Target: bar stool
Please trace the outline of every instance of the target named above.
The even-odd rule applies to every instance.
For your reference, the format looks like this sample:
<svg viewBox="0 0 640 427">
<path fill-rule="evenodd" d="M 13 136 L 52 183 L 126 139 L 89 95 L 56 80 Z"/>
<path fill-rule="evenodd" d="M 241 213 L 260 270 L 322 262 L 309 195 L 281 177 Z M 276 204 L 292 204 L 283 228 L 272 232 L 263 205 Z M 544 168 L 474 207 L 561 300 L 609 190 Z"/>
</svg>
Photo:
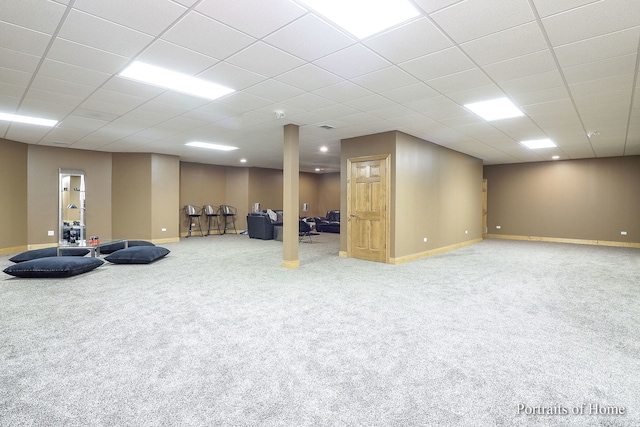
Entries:
<svg viewBox="0 0 640 427">
<path fill-rule="evenodd" d="M 227 205 L 220 205 L 219 211 L 223 221 L 224 225 L 223 230 L 223 234 L 226 234 L 227 229 L 230 229 L 229 224 L 230 221 L 234 231 L 237 235 L 237 228 L 236 230 L 235 220 L 237 212 L 237 208 Z"/>
<path fill-rule="evenodd" d="M 220 227 L 220 222 L 219 220 L 220 214 L 218 206 L 204 205 L 202 209 L 203 214 L 207 217 L 207 236 L 210 235 L 212 219 L 219 234 L 221 234 Z"/>
<path fill-rule="evenodd" d="M 190 237 L 192 233 L 192 228 L 194 224 L 197 218 L 197 224 L 198 230 L 203 237 L 204 235 L 201 226 L 200 219 L 201 213 L 195 206 L 191 205 L 185 205 L 184 210 L 186 215 L 189 222 L 189 227 L 188 232 L 186 238 Z"/>
</svg>

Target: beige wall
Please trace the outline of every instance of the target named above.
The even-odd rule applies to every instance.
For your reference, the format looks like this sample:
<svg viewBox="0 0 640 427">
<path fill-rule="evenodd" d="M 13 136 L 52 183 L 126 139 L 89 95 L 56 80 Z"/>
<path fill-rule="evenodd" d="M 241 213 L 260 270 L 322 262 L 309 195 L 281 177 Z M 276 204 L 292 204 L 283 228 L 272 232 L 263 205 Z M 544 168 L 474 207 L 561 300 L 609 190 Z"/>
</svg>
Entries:
<svg viewBox="0 0 640 427">
<path fill-rule="evenodd" d="M 640 156 L 623 157 L 484 166 L 484 175 L 488 183 L 488 232 L 493 235 L 526 236 L 618 242 L 640 242 L 640 192 L 637 187 L 640 182 Z M 620 231 L 626 231 L 628 236 L 622 236 Z"/>
<path fill-rule="evenodd" d="M 86 200 L 86 227 L 87 235 L 98 235 L 102 238 L 111 238 L 112 233 L 111 212 L 112 204 L 111 197 L 112 189 L 111 185 L 112 157 L 111 153 L 34 145 L 27 145 L 28 154 L 27 171 L 28 169 L 27 190 L 28 205 L 27 210 L 27 219 L 28 223 L 27 240 L 30 247 L 50 246 L 58 243 L 59 215 L 58 176 L 59 168 L 70 169 L 81 169 L 85 171 Z M 46 235 L 49 230 L 55 230 L 55 236 Z"/>
<path fill-rule="evenodd" d="M 321 191 L 320 184 L 321 175 L 311 173 L 299 172 L 299 202 L 300 206 L 299 217 L 311 217 L 320 216 L 319 200 Z M 305 202 L 308 204 L 309 211 L 302 211 L 302 206 Z M 339 179 L 336 183 L 336 189 L 339 193 Z"/>
<path fill-rule="evenodd" d="M 151 238 L 151 155 L 143 153 L 113 153 L 112 184 L 113 192 L 112 196 L 113 212 L 112 220 L 113 224 L 113 238 L 118 239 L 125 238 L 146 240 Z"/>
<path fill-rule="evenodd" d="M 180 162 L 178 157 L 158 154 L 153 154 L 151 158 L 151 179 L 152 183 L 151 206 L 152 215 L 151 220 L 151 241 L 158 242 L 177 241 L 179 237 L 179 227 L 180 209 L 176 209 L 179 205 L 180 173 Z"/>
<path fill-rule="evenodd" d="M 313 216 L 326 216 L 327 211 L 340 209 L 341 192 L 340 181 L 340 173 L 327 173 L 318 175 L 318 185 L 317 183 L 318 201 L 317 210 Z"/>
<path fill-rule="evenodd" d="M 261 205 L 261 209 L 271 209 L 275 210 L 283 208 L 283 170 L 260 168 L 250 168 L 248 179 L 248 198 L 246 208 L 249 213 L 253 209 L 253 204 L 259 202 Z"/>
<path fill-rule="evenodd" d="M 21 251 L 27 248 L 27 237 L 28 223 L 26 214 L 28 210 L 27 193 L 27 157 L 28 153 L 27 145 L 0 139 L 0 190 L 3 201 L 0 205 L 0 254 Z"/>
<path fill-rule="evenodd" d="M 184 213 L 183 209 L 185 205 L 189 204 L 199 207 L 209 204 L 215 206 L 226 204 L 227 178 L 227 168 L 223 166 L 185 162 L 180 162 L 179 167 L 179 200 L 178 204 L 179 216 L 179 225 L 181 235 L 185 235 L 188 230 L 188 221 Z M 201 220 L 203 229 L 207 228 L 206 227 L 204 216 Z"/>
<path fill-rule="evenodd" d="M 249 168 L 228 167 L 226 170 L 226 204 L 237 208 L 236 226 L 238 233 L 242 230 L 246 229 L 246 216 L 250 210 L 249 191 Z"/>
<path fill-rule="evenodd" d="M 341 146 L 342 155 L 341 162 L 341 211 L 347 213 L 346 188 L 347 184 L 346 161 L 350 158 L 386 154 L 390 155 L 391 206 L 390 257 L 396 260 L 407 259 L 411 256 L 459 244 L 481 238 L 482 161 L 474 158 L 399 132 L 387 132 L 380 134 L 343 140 Z M 341 233 L 341 251 L 347 251 L 347 233 Z M 344 230 L 346 217 L 341 215 Z M 426 236 L 427 242 L 422 241 Z"/>
<path fill-rule="evenodd" d="M 396 184 L 392 198 L 394 200 L 395 232 L 392 257 L 396 258 L 450 246 L 481 238 L 482 182 L 482 161 L 472 157 L 402 133 L 398 132 L 396 152 Z"/>
</svg>

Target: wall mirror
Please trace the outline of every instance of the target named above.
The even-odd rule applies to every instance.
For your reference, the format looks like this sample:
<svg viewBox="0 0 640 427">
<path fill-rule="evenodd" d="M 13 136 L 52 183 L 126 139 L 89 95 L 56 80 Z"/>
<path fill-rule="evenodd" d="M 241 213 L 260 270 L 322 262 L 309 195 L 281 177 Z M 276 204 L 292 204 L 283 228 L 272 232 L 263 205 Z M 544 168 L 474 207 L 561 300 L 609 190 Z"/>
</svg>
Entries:
<svg viewBox="0 0 640 427">
<path fill-rule="evenodd" d="M 59 168 L 59 243 L 66 243 L 71 244 L 84 243 L 86 238 L 86 230 L 85 181 L 85 172 L 82 170 Z"/>
</svg>

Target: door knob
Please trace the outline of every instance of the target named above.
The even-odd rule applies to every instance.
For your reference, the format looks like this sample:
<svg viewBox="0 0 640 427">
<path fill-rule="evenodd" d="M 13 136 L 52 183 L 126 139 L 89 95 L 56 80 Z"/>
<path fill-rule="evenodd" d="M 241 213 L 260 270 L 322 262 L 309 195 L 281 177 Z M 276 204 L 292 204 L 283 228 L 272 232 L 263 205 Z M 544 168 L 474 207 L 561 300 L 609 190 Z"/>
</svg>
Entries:
<svg viewBox="0 0 640 427">
<path fill-rule="evenodd" d="M 351 217 L 355 217 L 357 215 L 355 213 L 351 213 L 350 215 Z"/>
</svg>

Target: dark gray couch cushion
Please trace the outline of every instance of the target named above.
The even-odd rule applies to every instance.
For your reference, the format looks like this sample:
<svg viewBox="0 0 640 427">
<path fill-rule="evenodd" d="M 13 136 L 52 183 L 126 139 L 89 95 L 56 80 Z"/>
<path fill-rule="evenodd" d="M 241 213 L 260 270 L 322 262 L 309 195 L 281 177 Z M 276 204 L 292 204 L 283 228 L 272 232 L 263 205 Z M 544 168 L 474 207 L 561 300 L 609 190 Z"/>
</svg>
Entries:
<svg viewBox="0 0 640 427">
<path fill-rule="evenodd" d="M 53 247 L 47 248 L 26 251 L 16 255 L 8 259 L 14 263 L 18 263 L 30 260 L 48 257 L 53 257 L 57 256 L 57 247 Z M 68 256 L 75 256 L 82 257 L 91 252 L 87 249 L 76 249 L 70 250 L 61 249 L 61 255 Z"/>
<path fill-rule="evenodd" d="M 60 278 L 73 276 L 90 271 L 103 264 L 103 261 L 97 258 L 89 257 L 67 256 L 54 256 L 35 259 L 21 262 L 8 267 L 2 270 L 7 274 L 17 277 L 28 278 Z"/>
<path fill-rule="evenodd" d="M 167 255 L 170 251 L 165 248 L 157 246 L 135 246 L 116 251 L 105 257 L 105 260 L 115 264 L 148 264 L 157 260 Z"/>
</svg>

